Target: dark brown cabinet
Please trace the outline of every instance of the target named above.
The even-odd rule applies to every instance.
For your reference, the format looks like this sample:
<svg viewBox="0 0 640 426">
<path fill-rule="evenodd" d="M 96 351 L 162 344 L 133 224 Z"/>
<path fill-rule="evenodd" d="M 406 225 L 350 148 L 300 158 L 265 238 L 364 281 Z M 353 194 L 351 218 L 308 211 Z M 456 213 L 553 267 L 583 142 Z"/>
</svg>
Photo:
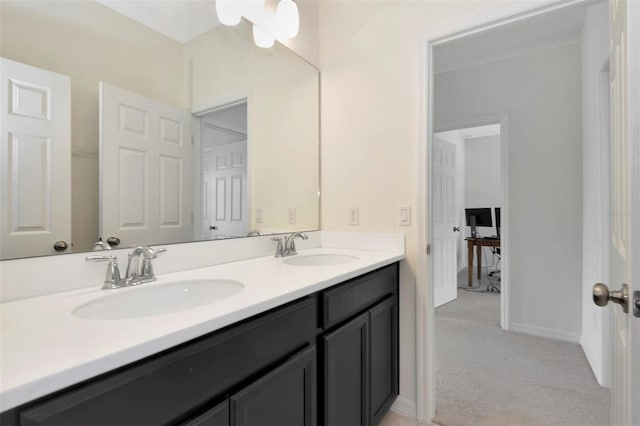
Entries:
<svg viewBox="0 0 640 426">
<path fill-rule="evenodd" d="M 315 345 L 300 353 L 278 368 L 247 387 L 230 398 L 231 426 L 250 426 L 254 425 L 269 426 L 315 426 L 317 401 L 316 392 L 316 356 Z"/>
<path fill-rule="evenodd" d="M 398 394 L 398 263 L 363 275 L 175 347 L 0 414 L 0 423 L 4 425 L 149 425 L 180 424 L 192 426 L 314 426 L 318 424 L 334 426 L 377 424 Z"/>
<path fill-rule="evenodd" d="M 324 336 L 322 340 L 323 352 L 323 367 L 324 399 L 323 424 L 333 426 L 345 426 L 378 424 L 395 399 L 398 392 L 397 298 L 394 294 L 369 310 Z"/>
<path fill-rule="evenodd" d="M 317 401 L 316 392 L 316 351 L 314 345 L 303 350 L 277 368 L 197 417 L 187 422 L 184 426 L 247 426 L 251 425 L 270 426 L 315 426 Z"/>
<path fill-rule="evenodd" d="M 337 426 L 358 425 L 365 425 L 370 423 L 368 413 L 368 403 L 369 351 L 369 324 L 368 315 L 365 313 L 323 337 L 322 342 L 323 349 L 324 395 L 324 424 Z"/>
</svg>

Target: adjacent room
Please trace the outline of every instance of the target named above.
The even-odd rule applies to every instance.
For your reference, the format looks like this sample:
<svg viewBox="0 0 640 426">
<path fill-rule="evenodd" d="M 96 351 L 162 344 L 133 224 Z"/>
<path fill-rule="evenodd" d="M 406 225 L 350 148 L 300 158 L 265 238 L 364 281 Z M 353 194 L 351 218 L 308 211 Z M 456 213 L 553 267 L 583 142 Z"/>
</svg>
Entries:
<svg viewBox="0 0 640 426">
<path fill-rule="evenodd" d="M 506 424 L 544 424 L 555 421 L 564 424 L 598 425 L 608 422 L 602 407 L 610 403 L 606 376 L 599 370 L 601 362 L 579 346 L 583 305 L 581 298 L 582 243 L 583 220 L 583 166 L 582 113 L 592 107 L 583 103 L 581 80 L 574 76 L 598 71 L 602 64 L 591 64 L 580 55 L 589 46 L 591 33 L 606 36 L 606 4 L 577 7 L 445 43 L 434 50 L 435 132 L 433 139 L 434 229 L 438 240 L 440 224 L 449 237 L 434 245 L 434 269 L 437 354 L 437 397 L 435 421 L 442 424 Z M 444 296 L 451 274 L 445 271 L 457 263 L 455 289 Z M 547 291 L 565 295 L 556 303 L 543 296 Z M 438 207 L 441 197 L 445 206 L 454 206 L 455 215 L 449 219 L 447 209 Z"/>
</svg>

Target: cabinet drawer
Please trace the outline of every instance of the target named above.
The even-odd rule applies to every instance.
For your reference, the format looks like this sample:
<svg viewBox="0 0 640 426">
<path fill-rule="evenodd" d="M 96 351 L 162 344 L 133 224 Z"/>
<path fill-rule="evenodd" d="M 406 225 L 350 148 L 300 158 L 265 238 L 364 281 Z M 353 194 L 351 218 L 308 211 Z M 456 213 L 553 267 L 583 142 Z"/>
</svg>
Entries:
<svg viewBox="0 0 640 426">
<path fill-rule="evenodd" d="M 327 329 L 345 320 L 366 309 L 391 294 L 397 293 L 398 279 L 398 262 L 351 280 L 344 283 L 322 293 L 321 299 L 322 307 L 322 313 L 321 324 L 322 328 Z"/>
<path fill-rule="evenodd" d="M 233 386 L 278 362 L 315 340 L 316 324 L 316 311 L 314 298 L 308 298 L 248 320 L 236 326 L 211 334 L 147 359 L 37 404 L 20 412 L 20 424 L 27 425 L 63 424 L 68 425 L 116 425 L 120 424 L 157 425 L 185 420 L 213 399 L 224 394 Z"/>
</svg>

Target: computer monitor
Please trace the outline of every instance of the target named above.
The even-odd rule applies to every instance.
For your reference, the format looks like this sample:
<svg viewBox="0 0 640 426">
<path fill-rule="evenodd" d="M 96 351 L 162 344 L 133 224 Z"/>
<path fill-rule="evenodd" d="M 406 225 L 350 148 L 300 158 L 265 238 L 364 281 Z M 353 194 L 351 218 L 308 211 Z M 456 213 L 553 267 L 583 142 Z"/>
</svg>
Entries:
<svg viewBox="0 0 640 426">
<path fill-rule="evenodd" d="M 501 208 L 499 207 L 495 207 L 495 221 L 496 225 L 497 235 L 499 238 L 501 235 Z"/>
<path fill-rule="evenodd" d="M 493 227 L 491 208 L 471 208 L 469 209 L 465 209 L 466 219 L 467 226 L 472 226 L 471 216 L 475 217 L 475 226 L 482 227 Z"/>
</svg>

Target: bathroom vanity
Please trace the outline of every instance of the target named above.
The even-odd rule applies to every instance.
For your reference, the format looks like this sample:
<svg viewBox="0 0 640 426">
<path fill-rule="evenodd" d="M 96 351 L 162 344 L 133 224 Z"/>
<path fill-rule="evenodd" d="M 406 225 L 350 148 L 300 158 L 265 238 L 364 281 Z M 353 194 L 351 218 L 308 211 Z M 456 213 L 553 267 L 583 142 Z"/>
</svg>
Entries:
<svg viewBox="0 0 640 426">
<path fill-rule="evenodd" d="M 214 425 L 362 425 L 377 424 L 398 395 L 398 261 L 401 257 L 375 253 L 376 261 L 352 268 L 345 266 L 315 267 L 287 266 L 277 259 L 256 259 L 211 267 L 194 273 L 207 274 L 207 269 L 229 276 L 234 268 L 238 271 L 249 268 L 260 274 L 260 268 L 275 269 L 281 280 L 299 280 L 303 284 L 297 287 L 286 281 L 273 295 L 261 288 L 250 294 L 250 285 L 228 300 L 218 317 L 226 319 L 207 323 L 211 331 L 96 375 L 91 363 L 68 369 L 73 377 L 92 375 L 62 388 L 60 378 L 33 377 L 28 385 L 33 392 L 39 385 L 61 387 L 57 390 L 13 406 L 1 413 L 2 425 L 93 424 L 158 425 L 163 424 Z M 153 328 L 153 317 L 149 317 L 143 328 L 151 335 L 145 345 L 147 353 L 165 335 L 180 334 L 180 326 L 163 333 Z M 205 305 L 192 311 L 188 330 L 205 327 L 197 317 L 208 309 Z M 83 327 L 102 322 L 72 318 Z M 363 251 L 348 251 L 359 258 L 366 257 Z M 109 365 L 111 357 L 105 356 L 101 365 Z M 246 275 L 240 280 L 249 284 L 253 279 Z M 135 320 L 125 320 L 134 329 Z M 79 351 L 82 345 L 92 343 L 78 341 Z M 104 329 L 106 339 L 111 331 Z M 127 330 L 121 332 L 126 340 Z M 123 321 L 105 321 L 110 324 Z"/>
</svg>

